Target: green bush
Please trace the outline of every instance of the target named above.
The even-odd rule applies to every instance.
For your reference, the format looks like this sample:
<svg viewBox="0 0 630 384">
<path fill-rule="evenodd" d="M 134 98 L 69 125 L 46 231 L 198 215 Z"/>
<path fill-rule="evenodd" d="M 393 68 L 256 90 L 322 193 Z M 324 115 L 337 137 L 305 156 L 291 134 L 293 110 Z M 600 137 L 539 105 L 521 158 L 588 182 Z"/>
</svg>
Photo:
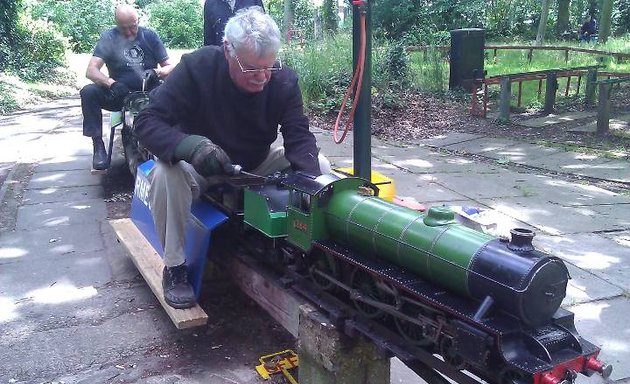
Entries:
<svg viewBox="0 0 630 384">
<path fill-rule="evenodd" d="M 31 12 L 33 18 L 49 21 L 56 25 L 62 33 L 70 39 L 72 50 L 77 53 L 82 53 L 91 52 L 99 38 L 102 32 L 114 26 L 114 4 L 113 0 L 103 0 L 92 2 L 81 0 L 39 0 L 32 5 Z"/>
<path fill-rule="evenodd" d="M 156 0 L 148 5 L 146 9 L 149 15 L 149 24 L 158 34 L 168 48 L 197 48 L 203 45 L 203 20 L 202 7 L 198 0 L 182 0 L 175 2 L 168 0 Z"/>
<path fill-rule="evenodd" d="M 285 53 L 283 58 L 287 66 L 293 68 L 298 74 L 304 102 L 307 109 L 323 113 L 338 112 L 353 75 L 352 50 L 352 40 L 349 33 L 341 33 L 320 40 L 309 42 L 303 49 L 296 46 L 289 47 Z M 372 81 L 371 94 L 375 108 L 395 108 L 399 107 L 397 92 L 413 85 L 409 56 L 400 42 L 382 45 L 374 44 L 372 56 Z"/>
<path fill-rule="evenodd" d="M 338 35 L 334 37 L 329 37 L 319 41 L 312 41 L 302 49 L 296 48 L 286 51 L 284 59 L 287 65 L 295 70 L 298 74 L 304 101 L 307 108 L 327 113 L 338 110 L 347 87 L 350 83 L 352 78 L 352 56 L 351 49 L 352 45 L 349 35 Z"/>
<path fill-rule="evenodd" d="M 20 20 L 18 25 L 19 35 L 19 42 L 17 48 L 18 55 L 15 55 L 13 62 L 13 70 L 21 79 L 33 81 L 50 79 L 49 73 L 54 69 L 65 64 L 65 55 L 68 48 L 68 41 L 56 27 L 51 23 L 41 20 L 34 20 L 25 15 Z"/>
<path fill-rule="evenodd" d="M 0 77 L 0 115 L 4 114 L 9 113 L 20 108 L 11 90 L 11 85 L 6 82 Z"/>
</svg>

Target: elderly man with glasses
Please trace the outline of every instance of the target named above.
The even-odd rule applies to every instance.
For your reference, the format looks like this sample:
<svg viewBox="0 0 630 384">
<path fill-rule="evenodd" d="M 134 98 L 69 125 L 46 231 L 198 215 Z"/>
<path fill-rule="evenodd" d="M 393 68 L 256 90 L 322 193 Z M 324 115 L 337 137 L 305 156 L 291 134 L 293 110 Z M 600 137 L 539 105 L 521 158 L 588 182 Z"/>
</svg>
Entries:
<svg viewBox="0 0 630 384">
<path fill-rule="evenodd" d="M 131 5 L 121 5 L 116 8 L 115 13 L 116 27 L 108 30 L 103 33 L 96 45 L 91 59 L 88 64 L 86 75 L 93 83 L 85 86 L 80 92 L 83 117 L 83 135 L 92 138 L 94 150 L 92 167 L 97 170 L 103 170 L 108 168 L 107 155 L 102 137 L 102 109 L 113 111 L 121 110 L 124 98 L 129 92 L 141 90 L 143 77 L 146 76 L 146 71 L 155 69 L 155 74 L 161 78 L 165 78 L 173 68 L 163 43 L 155 32 L 149 29 L 139 26 L 139 19 L 137 11 Z M 101 72 L 103 65 L 107 66 L 108 76 Z"/>
<path fill-rule="evenodd" d="M 230 174 L 230 165 L 239 165 L 246 171 L 259 175 L 267 175 L 286 170 L 300 171 L 316 176 L 330 172 L 330 165 L 327 159 L 319 154 L 315 138 L 309 129 L 309 122 L 303 111 L 303 104 L 296 73 L 283 65 L 278 58 L 281 36 L 277 24 L 258 7 L 250 7 L 240 11 L 228 21 L 225 30 L 223 47 L 207 46 L 184 56 L 165 82 L 154 94 L 150 103 L 135 119 L 136 133 L 141 141 L 159 160 L 149 176 L 150 182 L 149 200 L 157 233 L 163 247 L 165 268 L 162 281 L 166 303 L 176 308 L 187 308 L 195 305 L 195 295 L 187 279 L 184 252 L 185 225 L 189 217 L 193 197 L 197 197 L 208 187 L 208 177 Z M 278 129 L 283 135 L 283 146 L 272 146 L 278 135 Z"/>
</svg>

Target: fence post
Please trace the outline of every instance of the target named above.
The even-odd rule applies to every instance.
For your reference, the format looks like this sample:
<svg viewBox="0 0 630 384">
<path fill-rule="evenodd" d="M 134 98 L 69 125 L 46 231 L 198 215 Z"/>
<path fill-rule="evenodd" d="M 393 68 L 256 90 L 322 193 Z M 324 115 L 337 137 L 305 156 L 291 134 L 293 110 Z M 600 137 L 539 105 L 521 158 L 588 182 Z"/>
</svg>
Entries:
<svg viewBox="0 0 630 384">
<path fill-rule="evenodd" d="M 608 132 L 609 128 L 610 108 L 610 95 L 612 88 L 612 84 L 600 83 L 599 85 L 599 89 L 597 115 L 597 135 L 604 135 Z"/>
<path fill-rule="evenodd" d="M 556 94 L 557 88 L 558 90 L 557 73 L 555 72 L 551 72 L 547 74 L 546 81 L 545 99 L 544 106 L 544 113 L 549 114 L 553 112 L 555 102 Z"/>
<path fill-rule="evenodd" d="M 500 85 L 500 99 L 499 112 L 500 110 L 498 121 L 504 123 L 510 123 L 510 113 L 511 91 L 511 79 L 507 76 L 501 78 Z"/>
<path fill-rule="evenodd" d="M 596 82 L 597 80 L 597 69 L 593 68 L 588 70 L 585 87 L 585 103 L 588 107 L 594 103 Z"/>
</svg>

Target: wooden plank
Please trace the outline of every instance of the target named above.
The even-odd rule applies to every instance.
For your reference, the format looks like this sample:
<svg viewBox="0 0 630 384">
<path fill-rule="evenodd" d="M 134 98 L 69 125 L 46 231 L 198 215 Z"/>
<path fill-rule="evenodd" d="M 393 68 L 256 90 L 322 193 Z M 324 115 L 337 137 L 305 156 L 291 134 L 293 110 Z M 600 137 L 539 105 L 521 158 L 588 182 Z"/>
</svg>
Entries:
<svg viewBox="0 0 630 384">
<path fill-rule="evenodd" d="M 183 329 L 206 325 L 208 317 L 204 310 L 198 304 L 194 307 L 189 309 L 176 309 L 168 305 L 165 301 L 162 286 L 162 273 L 164 266 L 163 262 L 161 258 L 130 219 L 118 219 L 109 221 L 120 241 L 127 250 L 136 266 L 170 318 L 178 329 Z"/>
<path fill-rule="evenodd" d="M 243 256 L 237 257 L 231 255 L 227 258 L 229 261 L 228 267 L 232 277 L 241 290 L 256 302 L 290 333 L 296 338 L 298 337 L 299 313 L 299 307 L 307 302 L 296 294 L 281 286 L 277 279 L 260 267 L 256 266 L 254 262 Z"/>
</svg>

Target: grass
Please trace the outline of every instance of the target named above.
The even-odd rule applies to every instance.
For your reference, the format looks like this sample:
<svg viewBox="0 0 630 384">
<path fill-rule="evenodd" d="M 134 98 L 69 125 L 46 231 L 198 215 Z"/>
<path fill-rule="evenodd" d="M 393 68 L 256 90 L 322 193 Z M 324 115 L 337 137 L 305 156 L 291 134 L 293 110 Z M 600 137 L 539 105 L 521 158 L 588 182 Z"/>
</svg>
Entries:
<svg viewBox="0 0 630 384">
<path fill-rule="evenodd" d="M 484 68 L 487 72 L 487 77 L 505 74 L 527 72 L 558 68 L 564 68 L 605 64 L 604 71 L 630 73 L 630 60 L 623 62 L 618 62 L 611 57 L 579 52 L 569 52 L 569 60 L 565 62 L 565 51 L 547 51 L 537 50 L 533 51 L 532 60 L 528 61 L 528 50 L 523 50 L 497 50 L 496 58 L 492 49 L 485 52 Z M 422 52 L 411 52 L 411 65 L 414 75 L 414 84 L 420 89 L 432 92 L 445 90 L 448 85 L 449 67 L 445 57 L 436 49 L 429 49 L 426 55 Z M 543 80 L 539 95 L 539 81 L 527 81 L 522 83 L 521 107 L 538 109 L 544 105 L 545 83 Z M 546 44 L 551 45 L 602 50 L 604 51 L 630 53 L 630 35 L 618 38 L 612 38 L 606 44 L 600 45 L 559 42 Z M 567 78 L 560 78 L 557 96 L 557 103 L 562 103 L 567 84 Z M 574 76 L 569 83 L 569 97 L 576 97 L 577 91 L 577 80 Z M 512 83 L 513 107 L 517 106 L 518 83 Z M 499 86 L 493 86 L 488 89 L 490 97 L 498 100 Z M 531 42 L 515 41 L 510 45 L 531 45 Z M 579 95 L 583 95 L 585 79 L 581 79 Z M 487 41 L 486 45 L 494 45 L 494 42 Z"/>
</svg>

